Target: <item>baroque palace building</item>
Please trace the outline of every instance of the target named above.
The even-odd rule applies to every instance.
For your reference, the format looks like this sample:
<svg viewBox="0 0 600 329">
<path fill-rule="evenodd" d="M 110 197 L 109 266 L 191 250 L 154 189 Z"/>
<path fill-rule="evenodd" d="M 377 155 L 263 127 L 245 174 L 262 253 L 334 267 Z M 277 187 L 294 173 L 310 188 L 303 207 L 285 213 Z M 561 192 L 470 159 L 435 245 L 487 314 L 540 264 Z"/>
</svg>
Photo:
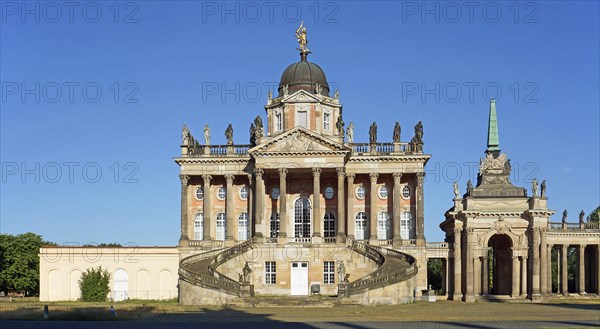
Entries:
<svg viewBox="0 0 600 329">
<path fill-rule="evenodd" d="M 269 93 L 264 124 L 260 114 L 250 125 L 249 144 L 235 144 L 232 125 L 225 130 L 227 145 L 212 145 L 209 125 L 204 126 L 202 144 L 184 124 L 182 132 L 181 154 L 174 159 L 180 167 L 181 198 L 180 235 L 178 247 L 73 248 L 69 247 L 45 247 L 40 249 L 40 300 L 75 300 L 79 295 L 77 281 L 86 269 L 100 265 L 112 272 L 110 299 L 117 301 L 128 299 L 177 299 L 184 305 L 256 304 L 259 296 L 305 296 L 313 294 L 337 296 L 342 304 L 392 304 L 407 303 L 432 294 L 427 282 L 427 260 L 441 259 L 443 273 L 441 295 L 453 300 L 470 302 L 479 299 L 529 299 L 535 301 L 551 297 L 600 297 L 600 230 L 597 223 L 584 222 L 582 212 L 578 223 L 568 223 L 566 210 L 560 223 L 549 222 L 554 211 L 547 209 L 546 182 L 532 181 L 532 194 L 510 182 L 510 160 L 500 152 L 497 115 L 494 100 L 490 105 L 487 147 L 475 186 L 469 181 L 464 195 L 454 183 L 454 204 L 439 227 L 447 234 L 444 242 L 426 242 L 424 231 L 424 192 L 425 166 L 430 157 L 423 149 L 423 125 L 417 122 L 411 140 L 402 142 L 399 122 L 390 133 L 391 141 L 380 142 L 375 121 L 369 127 L 369 142 L 354 142 L 354 123 L 345 124 L 338 92 L 332 92 L 323 69 L 308 60 L 310 52 L 306 45 L 306 31 L 302 25 L 296 33 L 300 46 L 300 61 L 287 67 L 282 74 L 276 97 Z M 575 272 L 568 273 L 567 259 L 574 254 L 578 257 Z M 576 277 L 576 288 L 569 290 L 569 274 Z M 554 262 L 552 253 L 560 255 Z"/>
</svg>

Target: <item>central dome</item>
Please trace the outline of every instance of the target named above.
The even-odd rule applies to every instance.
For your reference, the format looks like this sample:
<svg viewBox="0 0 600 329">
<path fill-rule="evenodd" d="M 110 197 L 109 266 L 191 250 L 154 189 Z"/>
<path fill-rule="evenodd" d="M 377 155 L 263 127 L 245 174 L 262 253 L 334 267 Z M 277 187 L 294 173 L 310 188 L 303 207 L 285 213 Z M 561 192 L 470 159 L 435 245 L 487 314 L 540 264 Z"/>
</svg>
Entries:
<svg viewBox="0 0 600 329">
<path fill-rule="evenodd" d="M 300 62 L 292 64 L 286 68 L 282 75 L 278 89 L 278 97 L 283 96 L 283 87 L 288 85 L 288 94 L 292 94 L 299 90 L 304 90 L 311 93 L 315 93 L 317 88 L 317 84 L 321 86 L 320 94 L 324 96 L 328 96 L 330 91 L 329 86 L 324 71 L 316 64 L 307 61 L 307 53 L 302 51 Z"/>
</svg>

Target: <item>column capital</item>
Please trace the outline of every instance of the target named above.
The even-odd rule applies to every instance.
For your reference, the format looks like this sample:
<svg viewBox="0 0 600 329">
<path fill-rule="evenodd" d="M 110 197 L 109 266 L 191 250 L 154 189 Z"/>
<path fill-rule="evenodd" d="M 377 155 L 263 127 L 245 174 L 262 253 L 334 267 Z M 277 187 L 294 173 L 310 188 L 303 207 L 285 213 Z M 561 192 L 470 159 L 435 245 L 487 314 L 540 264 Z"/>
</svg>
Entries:
<svg viewBox="0 0 600 329">
<path fill-rule="evenodd" d="M 370 173 L 369 176 L 371 182 L 374 183 L 375 183 L 379 176 L 379 174 L 377 173 Z"/>
<path fill-rule="evenodd" d="M 202 175 L 202 177 L 204 181 L 209 183 L 212 178 L 212 176 L 208 174 L 204 174 L 206 175 Z"/>
<path fill-rule="evenodd" d="M 424 180 L 425 174 L 425 172 L 417 172 L 415 175 L 415 179 L 417 184 L 420 185 L 422 185 Z"/>
<path fill-rule="evenodd" d="M 224 176 L 228 185 L 231 185 L 232 184 L 235 177 L 234 175 L 228 174 Z"/>
<path fill-rule="evenodd" d="M 349 182 L 350 181 L 352 182 L 355 178 L 356 174 L 354 173 L 347 173 L 346 176 Z"/>
<path fill-rule="evenodd" d="M 257 179 L 262 179 L 263 173 L 264 175 L 264 170 L 261 168 L 255 168 L 254 171 L 254 173 Z"/>
<path fill-rule="evenodd" d="M 402 173 L 397 173 L 397 172 L 392 174 L 394 182 L 394 183 L 398 183 L 399 184 L 402 177 Z"/>
<path fill-rule="evenodd" d="M 585 244 L 580 244 L 579 247 L 583 249 L 585 249 L 587 245 Z"/>
<path fill-rule="evenodd" d="M 186 175 L 180 175 L 179 177 L 182 185 L 187 185 L 190 178 L 190 176 Z"/>
<path fill-rule="evenodd" d="M 322 172 L 322 169 L 319 167 L 313 167 L 312 170 L 313 175 L 315 178 L 319 177 Z"/>
<path fill-rule="evenodd" d="M 278 171 L 280 176 L 285 177 L 287 175 L 288 171 L 288 169 L 286 168 L 279 168 Z"/>
<path fill-rule="evenodd" d="M 345 175 L 345 168 L 343 167 L 340 167 L 336 168 L 337 175 L 342 177 L 342 179 Z"/>
<path fill-rule="evenodd" d="M 457 235 L 461 233 L 462 229 L 463 228 L 454 228 L 453 231 L 455 235 Z"/>
</svg>

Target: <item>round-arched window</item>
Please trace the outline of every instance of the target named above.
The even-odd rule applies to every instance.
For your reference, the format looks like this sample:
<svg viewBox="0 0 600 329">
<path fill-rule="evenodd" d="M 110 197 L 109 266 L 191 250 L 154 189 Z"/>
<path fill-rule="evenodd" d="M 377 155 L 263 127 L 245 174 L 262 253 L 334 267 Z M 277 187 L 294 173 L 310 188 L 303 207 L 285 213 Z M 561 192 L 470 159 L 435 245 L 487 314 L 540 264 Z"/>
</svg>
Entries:
<svg viewBox="0 0 600 329">
<path fill-rule="evenodd" d="M 365 197 L 365 187 L 361 185 L 356 188 L 356 197 L 359 199 L 364 199 Z"/>
<path fill-rule="evenodd" d="M 245 185 L 241 187 L 239 192 L 240 194 L 240 198 L 243 200 L 247 200 L 248 196 L 248 189 L 246 185 Z"/>
<path fill-rule="evenodd" d="M 329 186 L 325 188 L 325 198 L 328 199 L 332 199 L 334 195 L 334 191 L 333 187 Z"/>
<path fill-rule="evenodd" d="M 217 192 L 217 198 L 220 200 L 225 200 L 226 196 L 226 191 L 224 187 L 219 187 L 218 191 Z"/>
<path fill-rule="evenodd" d="M 197 200 L 203 200 L 204 192 L 202 187 L 197 187 L 199 188 L 196 188 L 195 192 L 195 196 Z"/>
<path fill-rule="evenodd" d="M 404 186 L 402 190 L 402 197 L 406 199 L 410 198 L 411 194 L 411 191 L 409 187 L 408 186 Z"/>
</svg>

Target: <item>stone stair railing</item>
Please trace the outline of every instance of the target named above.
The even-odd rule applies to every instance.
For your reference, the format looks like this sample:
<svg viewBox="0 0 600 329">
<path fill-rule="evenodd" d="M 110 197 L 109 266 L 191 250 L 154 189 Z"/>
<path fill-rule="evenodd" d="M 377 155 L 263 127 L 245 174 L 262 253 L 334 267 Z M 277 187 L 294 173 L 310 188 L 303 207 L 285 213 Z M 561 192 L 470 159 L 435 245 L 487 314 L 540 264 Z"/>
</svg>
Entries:
<svg viewBox="0 0 600 329">
<path fill-rule="evenodd" d="M 185 258 L 180 261 L 179 275 L 182 280 L 201 287 L 226 292 L 233 295 L 242 296 L 247 290 L 242 288 L 242 284 L 217 271 L 217 267 L 225 262 L 246 252 L 252 248 L 252 241 L 250 240 L 227 249 L 218 249 L 195 255 L 190 256 Z"/>
<path fill-rule="evenodd" d="M 343 283 L 339 285 L 338 296 L 345 297 L 361 293 L 370 290 L 380 288 L 398 283 L 414 277 L 417 273 L 416 259 L 411 256 L 395 250 L 373 246 L 353 240 L 347 240 L 347 248 L 358 253 L 374 261 L 378 266 L 377 270 L 355 281 L 348 283 Z"/>
</svg>

